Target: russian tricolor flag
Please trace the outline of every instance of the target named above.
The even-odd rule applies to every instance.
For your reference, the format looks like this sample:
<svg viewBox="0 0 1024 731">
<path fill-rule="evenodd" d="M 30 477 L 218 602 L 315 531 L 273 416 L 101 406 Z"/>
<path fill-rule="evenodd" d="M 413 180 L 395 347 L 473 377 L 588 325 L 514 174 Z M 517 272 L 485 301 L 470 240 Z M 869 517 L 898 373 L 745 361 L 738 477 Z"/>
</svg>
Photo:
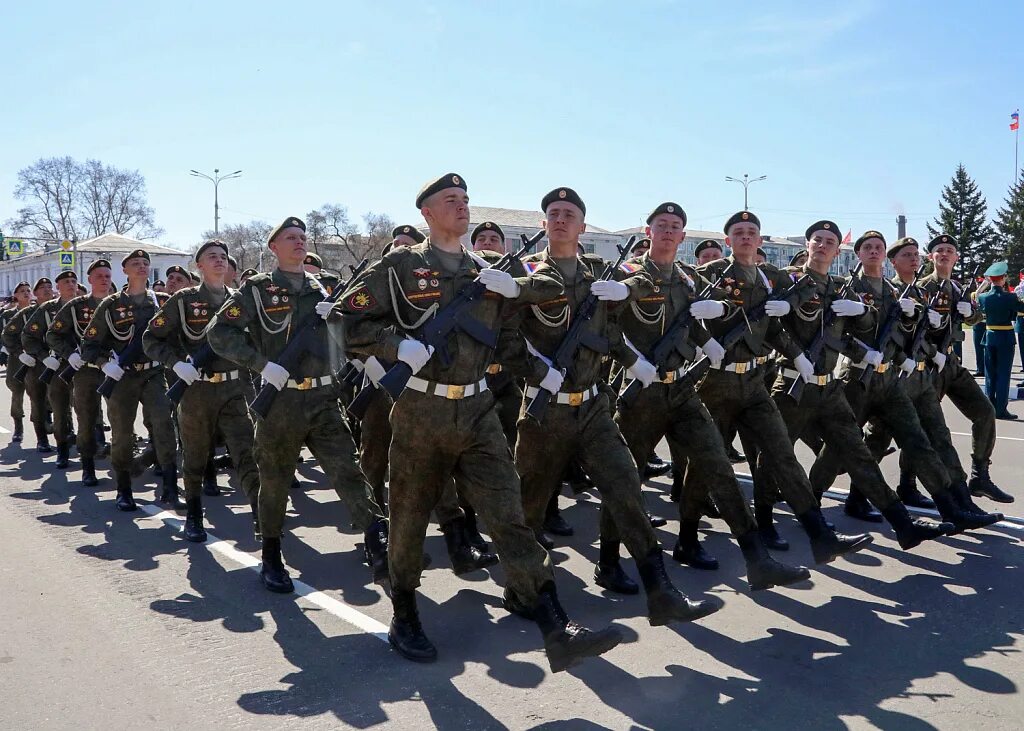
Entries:
<svg viewBox="0 0 1024 731">
<path fill-rule="evenodd" d="M 1015 131 L 1019 129 L 1019 110 L 1011 114 L 1010 130 Z"/>
</svg>

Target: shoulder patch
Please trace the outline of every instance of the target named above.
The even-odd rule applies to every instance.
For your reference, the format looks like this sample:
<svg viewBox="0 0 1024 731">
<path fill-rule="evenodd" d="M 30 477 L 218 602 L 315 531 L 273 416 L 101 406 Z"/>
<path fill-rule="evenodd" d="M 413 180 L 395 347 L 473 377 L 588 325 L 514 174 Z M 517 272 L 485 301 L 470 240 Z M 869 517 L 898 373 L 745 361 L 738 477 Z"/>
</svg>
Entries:
<svg viewBox="0 0 1024 731">
<path fill-rule="evenodd" d="M 34 332 L 38 331 L 40 328 L 38 324 L 39 323 L 32 323 L 30 326 L 30 330 Z"/>
<path fill-rule="evenodd" d="M 360 311 L 376 305 L 376 300 L 364 285 L 346 298 L 345 306 L 349 309 L 355 311 Z"/>
<path fill-rule="evenodd" d="M 152 324 L 154 327 L 161 328 L 165 326 L 167 322 L 166 318 L 162 315 L 159 315 L 152 320 Z"/>
<path fill-rule="evenodd" d="M 227 319 L 234 320 L 238 319 L 242 313 L 241 308 L 237 305 L 231 305 L 225 309 L 224 314 Z"/>
<path fill-rule="evenodd" d="M 53 330 L 59 330 L 63 328 L 63 323 L 61 320 L 57 320 L 52 323 Z"/>
<path fill-rule="evenodd" d="M 94 326 L 88 328 L 85 333 L 86 337 L 91 338 L 95 338 L 98 333 L 98 329 Z"/>
<path fill-rule="evenodd" d="M 620 264 L 620 269 L 624 272 L 632 274 L 643 269 L 642 265 L 636 262 L 631 261 L 627 261 Z"/>
</svg>

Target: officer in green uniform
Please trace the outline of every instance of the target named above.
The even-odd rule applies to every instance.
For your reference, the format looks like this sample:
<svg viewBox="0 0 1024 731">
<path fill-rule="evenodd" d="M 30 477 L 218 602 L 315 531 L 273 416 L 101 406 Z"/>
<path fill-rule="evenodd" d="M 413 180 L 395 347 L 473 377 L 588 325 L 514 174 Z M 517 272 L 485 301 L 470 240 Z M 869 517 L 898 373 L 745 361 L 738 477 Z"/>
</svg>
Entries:
<svg viewBox="0 0 1024 731">
<path fill-rule="evenodd" d="M 339 276 L 324 269 L 322 259 L 317 253 L 308 253 L 303 262 L 303 267 L 305 271 L 313 275 L 330 295 L 341 282 L 341 280 Z"/>
<path fill-rule="evenodd" d="M 624 280 L 643 270 L 652 283 L 648 292 L 623 308 L 619 320 L 625 337 L 644 360 L 682 312 L 694 318 L 687 330 L 679 333 L 666 361 L 657 364 L 657 374 L 630 404 L 620 401 L 616 421 L 635 461 L 640 466 L 660 440 L 666 437 L 674 454 L 686 455 L 691 483 L 705 498 L 709 490 L 742 550 L 747 566 L 748 583 L 755 590 L 794 583 L 810 578 L 807 569 L 784 566 L 770 556 L 758 532 L 757 525 L 739 486 L 716 425 L 696 394 L 692 384 L 679 378 L 687 362 L 696 359 L 696 348 L 711 337 L 698 322 L 724 316 L 729 306 L 715 299 L 698 298 L 709 284 L 693 269 L 674 261 L 678 247 L 685 236 L 686 212 L 677 203 L 665 202 L 656 207 L 647 218 L 646 234 L 652 238 L 650 251 L 623 264 L 616 276 Z M 603 520 L 597 583 L 613 591 L 636 592 L 637 586 L 618 568 L 618 543 L 614 538 L 614 523 Z M 699 516 L 684 515 L 683 507 L 690 502 L 681 500 L 679 538 L 672 555 L 676 560 L 700 568 L 717 568 L 717 562 L 703 551 L 697 536 Z M 724 290 L 717 290 L 717 297 L 724 297 Z"/>
<path fill-rule="evenodd" d="M 160 506 L 177 510 L 181 508 L 177 484 L 176 444 L 163 371 L 160 363 L 146 359 L 143 352 L 123 369 L 116 359 L 134 341 L 139 341 L 146 326 L 167 297 L 146 288 L 150 270 L 150 256 L 145 250 L 136 249 L 123 258 L 122 267 L 128 281 L 124 290 L 106 297 L 96 309 L 82 340 L 81 357 L 85 363 L 98 366 L 105 376 L 117 381 L 107 401 L 111 430 L 111 461 L 117 486 L 116 508 L 123 511 L 136 511 L 130 474 L 135 438 L 134 426 L 140 403 L 149 429 L 157 460 L 162 469 L 162 486 L 156 489 Z"/>
<path fill-rule="evenodd" d="M 458 329 L 447 341 L 448 363 L 411 334 L 452 300 L 461 289 L 477 279 L 488 289 L 471 312 L 481 327 L 497 332 L 499 363 L 508 348 L 519 344 L 507 320 L 509 298 L 528 304 L 555 295 L 559 284 L 547 278 L 514 278 L 508 273 L 486 268 L 499 257 L 491 253 L 469 254 L 460 243 L 469 226 L 468 188 L 462 177 L 451 172 L 424 185 L 415 202 L 431 230 L 428 242 L 393 248 L 348 287 L 339 306 L 345 326 L 347 348 L 382 361 L 406 363 L 413 375 L 391 410 L 392 437 L 390 455 L 391 584 L 394 613 L 388 640 L 405 658 L 425 662 L 434 661 L 438 652 L 424 633 L 417 613 L 415 589 L 420 584 L 422 545 L 430 513 L 453 476 L 485 522 L 500 553 L 507 577 L 506 604 L 533 618 L 539 626 L 552 670 L 561 671 L 586 657 L 602 654 L 622 641 L 617 629 L 591 631 L 569 620 L 558 600 L 549 559 L 525 521 L 519 482 L 485 377 L 485 369 L 495 360 L 495 350 Z M 548 371 L 535 357 L 524 370 Z"/>
<path fill-rule="evenodd" d="M 31 285 L 23 280 L 17 284 L 12 295 L 14 301 L 5 312 L 3 323 L 3 342 L 8 358 L 5 375 L 6 384 L 11 394 L 11 415 L 14 426 L 11 442 L 21 442 L 23 438 L 25 384 L 16 380 L 14 376 L 20 362 L 17 357 L 21 351 L 20 333 L 24 320 L 18 314 L 31 306 Z"/>
<path fill-rule="evenodd" d="M 694 250 L 694 254 L 696 261 L 696 266 L 702 266 L 718 259 L 724 258 L 724 253 L 721 244 L 717 241 L 713 239 L 705 239 L 698 243 Z"/>
<path fill-rule="evenodd" d="M 1015 348 L 1013 329 L 1018 314 L 1024 314 L 1024 304 L 1006 286 L 1007 261 L 1000 261 L 991 265 L 984 274 L 992 283 L 992 289 L 978 297 L 978 303 L 986 319 L 985 356 L 986 370 L 985 391 L 996 410 L 996 419 L 1017 420 L 1017 415 L 1010 413 L 1007 408 L 1011 373 Z"/>
<path fill-rule="evenodd" d="M 545 371 L 528 376 L 515 453 L 516 467 L 522 479 L 523 502 L 528 525 L 539 533 L 550 498 L 559 489 L 565 468 L 577 459 L 601 494 L 602 512 L 609 513 L 603 524 L 623 541 L 637 565 L 647 597 L 649 623 L 656 625 L 699 619 L 718 610 L 721 605 L 712 599 L 691 600 L 674 587 L 665 569 L 661 546 L 643 506 L 639 470 L 614 420 L 609 390 L 602 380 L 603 356 L 612 356 L 632 377 L 651 382 L 655 368 L 626 344 L 612 308 L 624 306 L 651 287 L 650 279 L 642 273 L 624 281 L 598 279 L 607 265 L 599 256 L 579 253 L 579 238 L 585 231 L 586 205 L 575 191 L 564 186 L 548 192 L 540 202 L 549 243 L 547 250 L 525 257 L 526 268 L 561 284 L 562 292 L 522 310 L 519 328 L 527 350 L 548 363 L 564 338 L 575 312 L 592 293 L 599 302 L 587 326 L 587 345 L 580 345 L 564 377 L 549 365 Z M 527 415 L 527 407 L 538 395 L 538 386 L 552 395 L 542 423 Z"/>
<path fill-rule="evenodd" d="M 27 329 L 34 334 L 45 335 L 45 322 L 35 322 L 29 325 L 30 320 L 38 308 L 54 298 L 53 285 L 49 278 L 43 277 L 36 282 L 32 290 L 35 301 L 32 305 L 20 310 L 11 320 L 5 329 L 3 340 L 10 354 L 16 357 L 19 365 L 12 364 L 8 369 L 17 372 L 21 364 L 27 368 L 24 380 L 24 387 L 30 401 L 30 418 L 33 424 L 37 439 L 37 452 L 48 453 L 53 451 L 48 439 L 47 418 L 49 411 L 46 384 L 39 381 L 38 376 L 42 369 L 36 358 L 25 352 L 22 336 Z"/>
<path fill-rule="evenodd" d="M 27 322 L 22 334 L 23 351 L 36 360 L 37 379 L 46 370 L 57 372 L 64 364 L 52 351 L 46 340 L 46 335 L 55 320 L 56 312 L 75 297 L 77 292 L 77 276 L 73 270 L 65 270 L 55 277 L 58 297 L 45 302 L 38 307 Z M 71 419 L 71 393 L 68 384 L 58 378 L 52 378 L 46 386 L 47 397 L 53 416 L 53 428 L 57 450 L 56 468 L 66 469 L 69 462 L 73 426 Z"/>
<path fill-rule="evenodd" d="M 148 324 L 143 340 L 146 355 L 162 364 L 188 385 L 176 409 L 183 451 L 183 480 L 187 513 L 182 532 L 187 541 L 201 542 L 206 540 L 202 508 L 201 489 L 218 433 L 222 434 L 235 464 L 242 489 L 256 516 L 258 512 L 259 475 L 253 455 L 253 425 L 244 400 L 242 371 L 232 363 L 217 357 L 200 372 L 190 360 L 207 344 L 207 327 L 232 290 L 225 285 L 228 252 L 226 243 L 212 239 L 200 246 L 195 255 L 196 264 L 202 275 L 203 284 L 178 290 Z"/>
<path fill-rule="evenodd" d="M 98 444 L 104 441 L 101 419 L 101 396 L 96 392 L 105 377 L 98 367 L 83 360 L 80 350 L 82 340 L 96 310 L 109 291 L 112 277 L 111 265 L 106 259 L 98 259 L 89 265 L 86 272 L 92 293 L 74 298 L 58 310 L 46 335 L 46 342 L 57 358 L 68 363 L 75 371 L 71 382 L 72 400 L 78 427 L 76 445 L 82 465 L 82 484 L 88 488 L 99 484 L 94 467 Z"/>
<path fill-rule="evenodd" d="M 353 524 L 364 534 L 366 555 L 377 583 L 386 579 L 387 524 L 356 464 L 355 447 L 334 395 L 335 379 L 330 366 L 331 354 L 341 349 L 332 332 L 322 334 L 323 342 L 312 344 L 291 371 L 276 362 L 302 324 L 330 310 L 324 289 L 314 277 L 302 269 L 307 252 L 305 223 L 296 217 L 289 217 L 271 231 L 267 241 L 279 264 L 272 273 L 251 276 L 240 290 L 232 291 L 208 328 L 209 343 L 218 355 L 261 375 L 264 383 L 278 390 L 266 418 L 257 421 L 255 436 L 255 456 L 259 471 L 259 526 L 263 537 L 261 579 L 267 590 L 288 594 L 295 589 L 282 561 L 281 546 L 283 523 L 297 458 L 303 446 L 308 446 L 350 514 Z"/>
<path fill-rule="evenodd" d="M 173 265 L 166 270 L 165 294 L 171 295 L 182 289 L 193 286 L 192 275 L 188 270 L 181 266 L 177 265 Z"/>
</svg>

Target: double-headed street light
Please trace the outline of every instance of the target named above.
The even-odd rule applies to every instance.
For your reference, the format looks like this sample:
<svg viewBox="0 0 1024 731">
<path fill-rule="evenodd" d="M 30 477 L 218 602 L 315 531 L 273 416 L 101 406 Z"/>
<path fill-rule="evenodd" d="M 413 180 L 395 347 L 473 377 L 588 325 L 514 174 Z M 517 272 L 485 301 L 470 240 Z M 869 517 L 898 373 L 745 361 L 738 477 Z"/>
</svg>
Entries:
<svg viewBox="0 0 1024 731">
<path fill-rule="evenodd" d="M 750 183 L 764 180 L 768 177 L 764 175 L 754 178 L 749 178 L 749 175 L 745 173 L 742 179 L 726 176 L 725 180 L 742 184 L 744 189 L 744 210 L 748 210 L 748 187 Z"/>
<path fill-rule="evenodd" d="M 214 231 L 215 235 L 219 235 L 219 200 L 218 193 L 219 183 L 224 180 L 240 177 L 242 170 L 238 170 L 223 176 L 219 176 L 219 169 L 214 169 L 214 174 L 213 176 L 194 170 L 190 170 L 191 175 L 209 180 L 214 184 L 215 196 L 215 226 Z"/>
</svg>

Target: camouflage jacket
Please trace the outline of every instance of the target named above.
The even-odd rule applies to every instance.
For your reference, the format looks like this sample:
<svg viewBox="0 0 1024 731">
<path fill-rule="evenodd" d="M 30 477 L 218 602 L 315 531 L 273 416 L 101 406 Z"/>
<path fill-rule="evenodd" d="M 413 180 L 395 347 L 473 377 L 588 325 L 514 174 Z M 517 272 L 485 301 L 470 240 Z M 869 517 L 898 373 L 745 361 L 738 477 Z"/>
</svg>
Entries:
<svg viewBox="0 0 1024 731">
<path fill-rule="evenodd" d="M 17 311 L 10 318 L 4 328 L 3 337 L 3 343 L 11 357 L 15 358 L 23 352 L 22 333 L 28 321 L 39 306 L 33 303 Z"/>
<path fill-rule="evenodd" d="M 111 353 L 118 354 L 126 348 L 134 336 L 137 327 L 144 328 L 169 296 L 147 289 L 141 304 L 134 304 L 130 294 L 124 289 L 103 299 L 95 310 L 94 315 L 84 334 L 81 346 L 81 356 L 85 362 L 100 366 L 110 357 Z"/>
<path fill-rule="evenodd" d="M 52 299 L 38 306 L 33 314 L 26 322 L 21 337 L 24 352 L 40 360 L 50 355 L 51 349 L 46 340 L 46 335 L 55 319 L 56 312 L 66 303 L 56 299 Z"/>
<path fill-rule="evenodd" d="M 148 358 L 161 363 L 171 369 L 177 362 L 186 360 L 208 342 L 207 333 L 209 325 L 221 305 L 213 305 L 214 296 L 204 284 L 183 288 L 171 296 L 150 321 L 143 336 L 143 347 Z M 219 356 L 205 369 L 212 373 L 232 370 L 234 364 Z M 225 296 L 230 297 L 234 290 L 226 289 Z"/>
<path fill-rule="evenodd" d="M 55 314 L 52 323 L 45 336 L 47 344 L 59 359 L 67 359 L 71 353 L 78 349 L 95 312 L 102 300 L 90 295 L 83 295 L 75 298 L 63 305 Z"/>
</svg>

